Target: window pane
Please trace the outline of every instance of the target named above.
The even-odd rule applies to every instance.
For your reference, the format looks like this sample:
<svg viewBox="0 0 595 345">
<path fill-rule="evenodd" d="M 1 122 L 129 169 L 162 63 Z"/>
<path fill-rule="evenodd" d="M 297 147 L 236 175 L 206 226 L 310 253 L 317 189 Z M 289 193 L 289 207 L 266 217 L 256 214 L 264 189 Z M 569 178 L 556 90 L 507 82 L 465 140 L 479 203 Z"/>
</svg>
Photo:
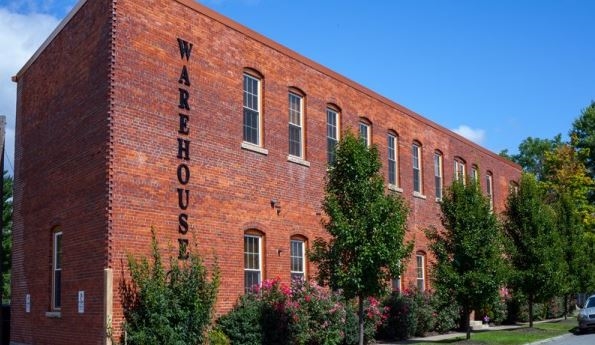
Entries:
<svg viewBox="0 0 595 345">
<path fill-rule="evenodd" d="M 243 86 L 244 87 L 243 98 L 243 104 L 244 108 L 243 113 L 243 140 L 250 143 L 257 145 L 259 144 L 259 100 L 259 80 L 255 78 L 245 74 Z"/>
<path fill-rule="evenodd" d="M 291 266 L 290 270 L 292 279 L 298 277 L 301 279 L 305 279 L 304 246 L 304 241 L 300 240 L 291 240 L 290 245 L 290 262 Z"/>
<path fill-rule="evenodd" d="M 335 150 L 338 140 L 338 113 L 331 109 L 327 109 L 327 161 L 330 165 L 334 162 L 335 158 Z"/>
<path fill-rule="evenodd" d="M 397 173 L 396 150 L 396 136 L 389 134 L 388 137 L 388 170 L 389 168 L 388 174 L 389 184 L 397 185 Z"/>
</svg>

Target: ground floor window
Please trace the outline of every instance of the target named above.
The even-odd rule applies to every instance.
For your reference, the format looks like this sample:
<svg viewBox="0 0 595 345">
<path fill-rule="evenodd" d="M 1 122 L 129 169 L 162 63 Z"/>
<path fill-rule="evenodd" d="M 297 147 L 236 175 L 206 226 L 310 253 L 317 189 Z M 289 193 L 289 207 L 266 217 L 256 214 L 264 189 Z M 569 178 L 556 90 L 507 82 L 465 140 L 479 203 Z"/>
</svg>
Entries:
<svg viewBox="0 0 595 345">
<path fill-rule="evenodd" d="M 417 287 L 419 291 L 425 291 L 425 255 L 419 252 L 416 256 L 416 261 L 417 283 Z"/>
<path fill-rule="evenodd" d="M 244 288 L 247 293 L 252 289 L 252 287 L 261 283 L 262 275 L 262 237 L 257 235 L 245 234 L 244 239 Z"/>
<path fill-rule="evenodd" d="M 305 278 L 305 241 L 300 239 L 292 239 L 290 242 L 290 247 L 291 269 L 291 277 L 292 281 L 297 279 L 304 280 Z"/>
<path fill-rule="evenodd" d="M 57 310 L 61 310 L 61 289 L 62 253 L 62 231 L 58 230 L 53 233 L 53 242 L 52 265 L 52 309 Z"/>
</svg>

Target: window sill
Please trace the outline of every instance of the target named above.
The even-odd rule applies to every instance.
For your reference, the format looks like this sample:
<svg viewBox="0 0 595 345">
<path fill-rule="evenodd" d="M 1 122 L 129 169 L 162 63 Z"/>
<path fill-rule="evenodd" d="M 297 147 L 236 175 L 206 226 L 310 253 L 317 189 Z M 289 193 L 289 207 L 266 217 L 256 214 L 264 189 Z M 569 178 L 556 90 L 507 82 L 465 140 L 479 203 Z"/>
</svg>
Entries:
<svg viewBox="0 0 595 345">
<path fill-rule="evenodd" d="M 299 157 L 291 155 L 288 155 L 287 157 L 287 161 L 295 163 L 303 166 L 310 167 L 310 162 L 303 159 Z"/>
<path fill-rule="evenodd" d="M 59 311 L 48 311 L 50 312 L 46 312 L 45 315 L 48 318 L 61 318 L 61 312 Z"/>
<path fill-rule="evenodd" d="M 251 143 L 246 142 L 242 142 L 241 147 L 241 148 L 246 150 L 251 151 L 264 155 L 268 155 L 268 150 L 262 147 L 255 145 Z"/>
<path fill-rule="evenodd" d="M 442 202 L 442 198 L 438 197 L 437 198 L 436 196 L 435 201 L 438 203 Z"/>
<path fill-rule="evenodd" d="M 388 187 L 389 190 L 401 193 L 403 192 L 403 189 L 393 184 L 389 184 Z"/>
<path fill-rule="evenodd" d="M 426 197 L 426 196 L 418 192 L 413 192 L 413 196 L 417 198 L 424 199 L 425 201 Z"/>
</svg>

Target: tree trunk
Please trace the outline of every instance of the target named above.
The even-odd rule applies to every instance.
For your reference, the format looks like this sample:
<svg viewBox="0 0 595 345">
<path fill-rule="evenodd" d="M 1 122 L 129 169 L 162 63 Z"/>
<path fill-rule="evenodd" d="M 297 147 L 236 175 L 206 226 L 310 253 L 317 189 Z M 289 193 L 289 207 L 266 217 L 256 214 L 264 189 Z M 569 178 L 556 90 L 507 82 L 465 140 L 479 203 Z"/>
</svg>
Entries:
<svg viewBox="0 0 595 345">
<path fill-rule="evenodd" d="M 359 345 L 364 345 L 364 320 L 365 322 L 364 315 L 364 297 L 361 295 L 359 295 L 358 298 L 359 299 L 358 304 L 358 329 L 359 341 Z"/>
<path fill-rule="evenodd" d="M 531 295 L 529 295 L 528 303 L 529 303 L 528 307 L 529 317 L 529 327 L 532 328 L 533 328 L 533 296 Z"/>
<path fill-rule="evenodd" d="M 470 322 L 470 310 L 469 306 L 465 305 L 463 308 L 464 320 L 464 327 L 466 334 L 466 339 L 469 340 L 470 338 L 471 331 Z"/>
<path fill-rule="evenodd" d="M 565 294 L 564 297 L 564 319 L 567 320 L 567 318 L 569 310 L 568 311 L 569 307 L 568 303 L 570 296 L 567 294 Z"/>
</svg>

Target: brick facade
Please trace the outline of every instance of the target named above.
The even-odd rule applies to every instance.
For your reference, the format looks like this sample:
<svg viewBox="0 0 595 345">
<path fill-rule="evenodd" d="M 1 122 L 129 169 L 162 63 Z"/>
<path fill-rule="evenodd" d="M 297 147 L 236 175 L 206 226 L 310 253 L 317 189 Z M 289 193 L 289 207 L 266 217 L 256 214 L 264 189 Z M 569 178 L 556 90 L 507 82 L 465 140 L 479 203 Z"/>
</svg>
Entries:
<svg viewBox="0 0 595 345">
<path fill-rule="evenodd" d="M 228 311 L 244 288 L 244 232 L 257 230 L 263 239 L 263 278 L 290 279 L 290 238 L 295 235 L 310 241 L 325 235 L 321 226 L 321 204 L 327 159 L 326 110 L 330 104 L 340 110 L 340 128 L 357 130 L 361 117 L 370 123 L 372 142 L 378 145 L 382 159 L 387 158 L 387 134 L 391 131 L 398 135 L 399 188 L 410 207 L 408 238 L 415 239 L 415 252 L 429 251 L 422 229 L 439 225 L 439 205 L 435 200 L 433 156 L 437 149 L 443 154 L 445 185 L 454 178 L 454 158 L 462 157 L 469 175 L 473 164 L 478 166 L 483 190 L 487 171 L 493 174 L 496 211 L 502 211 L 510 181 L 518 178 L 521 168 L 360 85 L 280 45 L 189 0 L 98 0 L 81 2 L 64 25 L 17 75 L 18 90 L 14 209 L 12 340 L 15 344 L 105 344 L 106 324 L 118 335 L 123 321 L 118 285 L 125 275 L 126 255 L 148 253 L 151 227 L 156 227 L 164 252 L 171 248 L 177 254 L 179 240 L 185 240 L 202 254 L 208 266 L 217 258 L 223 278 L 217 304 L 218 313 Z M 262 145 L 257 151 L 242 143 L 242 77 L 247 69 L 262 76 Z M 288 91 L 298 89 L 304 94 L 304 161 L 288 159 Z M 63 232 L 62 305 L 59 313 L 51 313 L 52 234 L 57 227 Z M 423 197 L 413 196 L 411 144 L 415 141 L 422 145 Z M 415 283 L 416 275 L 414 258 L 403 275 L 404 287 Z M 178 38 L 193 45 L 188 59 L 181 56 Z M 77 311 L 77 291 L 85 292 L 84 314 Z M 189 232 L 180 234 L 181 218 L 187 219 Z M 30 295 L 30 312 L 25 311 L 26 295 Z M 307 264 L 309 276 L 316 268 Z M 271 200 L 277 200 L 279 208 L 272 207 Z"/>
</svg>

